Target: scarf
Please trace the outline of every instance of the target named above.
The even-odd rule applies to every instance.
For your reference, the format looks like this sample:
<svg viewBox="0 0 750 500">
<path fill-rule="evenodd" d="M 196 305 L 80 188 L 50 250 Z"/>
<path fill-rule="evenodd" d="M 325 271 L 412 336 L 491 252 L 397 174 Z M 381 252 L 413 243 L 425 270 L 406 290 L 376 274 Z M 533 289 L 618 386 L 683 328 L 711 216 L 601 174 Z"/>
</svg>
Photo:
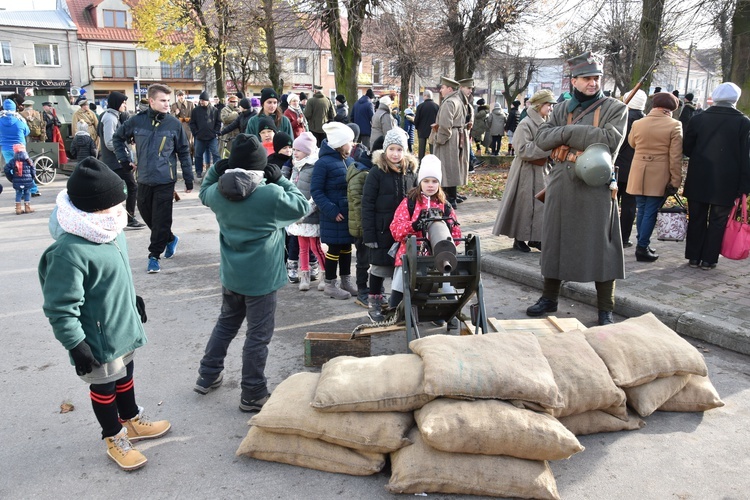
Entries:
<svg viewBox="0 0 750 500">
<path fill-rule="evenodd" d="M 65 232 L 78 236 L 97 244 L 112 242 L 127 224 L 127 214 L 121 203 L 115 211 L 89 213 L 79 209 L 72 204 L 66 190 L 62 190 L 58 195 L 56 200 L 57 210 L 57 219 L 60 226 Z"/>
<path fill-rule="evenodd" d="M 316 150 L 306 157 L 299 160 L 293 159 L 292 161 L 293 165 L 297 170 L 301 170 L 303 166 L 309 163 L 314 165 L 318 159 L 318 151 Z"/>
<path fill-rule="evenodd" d="M 568 112 L 571 113 L 575 110 L 577 106 L 581 106 L 582 110 L 586 109 L 595 102 L 604 97 L 604 93 L 600 90 L 592 96 L 588 96 L 584 94 L 576 89 L 575 88 L 572 96 L 568 103 Z"/>
</svg>

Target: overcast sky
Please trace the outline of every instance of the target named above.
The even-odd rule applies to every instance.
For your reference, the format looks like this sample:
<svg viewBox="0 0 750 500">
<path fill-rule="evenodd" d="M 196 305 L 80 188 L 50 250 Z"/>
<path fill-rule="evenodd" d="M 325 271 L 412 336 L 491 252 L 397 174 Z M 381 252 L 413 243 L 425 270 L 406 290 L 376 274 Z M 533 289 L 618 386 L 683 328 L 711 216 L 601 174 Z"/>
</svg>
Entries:
<svg viewBox="0 0 750 500">
<path fill-rule="evenodd" d="M 3 8 L 7 10 L 55 10 L 56 0 L 0 0 L 0 8 Z"/>
</svg>

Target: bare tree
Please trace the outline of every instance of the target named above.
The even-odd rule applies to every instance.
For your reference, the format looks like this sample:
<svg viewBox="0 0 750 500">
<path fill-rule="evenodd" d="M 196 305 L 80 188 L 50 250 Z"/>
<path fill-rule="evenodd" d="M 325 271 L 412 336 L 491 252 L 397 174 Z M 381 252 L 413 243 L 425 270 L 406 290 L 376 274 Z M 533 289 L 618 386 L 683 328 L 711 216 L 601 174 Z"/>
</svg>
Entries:
<svg viewBox="0 0 750 500">
<path fill-rule="evenodd" d="M 733 44 L 731 73 L 728 75 L 724 75 L 724 80 L 736 83 L 743 91 L 737 106 L 741 110 L 746 113 L 750 113 L 750 4 L 750 0 L 737 0 L 736 8 L 732 20 L 732 40 Z"/>
<path fill-rule="evenodd" d="M 443 32 L 438 42 L 452 47 L 456 79 L 462 79 L 471 77 L 479 61 L 488 54 L 491 48 L 510 27 L 519 21 L 521 16 L 533 5 L 533 0 L 475 0 L 471 2 L 460 0 L 439 0 L 442 6 Z"/>
<path fill-rule="evenodd" d="M 492 66 L 499 74 L 502 82 L 503 94 L 509 109 L 513 102 L 519 94 L 525 93 L 533 76 L 538 69 L 535 63 L 535 57 L 530 57 L 522 56 L 518 50 L 514 53 L 506 53 L 494 52 L 493 55 L 487 58 L 487 64 Z"/>
<path fill-rule="evenodd" d="M 723 75 L 730 75 L 732 66 L 732 18 L 735 10 L 736 0 L 724 0 L 719 7 L 715 17 L 713 21 L 713 25 L 717 33 L 721 40 L 721 66 Z"/>
</svg>

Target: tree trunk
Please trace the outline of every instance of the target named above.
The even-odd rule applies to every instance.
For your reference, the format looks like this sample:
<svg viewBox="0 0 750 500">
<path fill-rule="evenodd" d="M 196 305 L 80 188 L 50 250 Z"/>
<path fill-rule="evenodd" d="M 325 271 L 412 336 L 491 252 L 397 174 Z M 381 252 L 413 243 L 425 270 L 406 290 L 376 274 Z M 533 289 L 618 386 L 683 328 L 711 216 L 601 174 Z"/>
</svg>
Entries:
<svg viewBox="0 0 750 500">
<path fill-rule="evenodd" d="M 279 95 L 283 94 L 283 84 L 281 80 L 281 65 L 279 62 L 276 49 L 273 4 L 273 0 L 262 0 L 262 4 L 265 15 L 264 29 L 268 63 L 268 76 L 271 83 L 271 87 L 275 89 Z"/>
<path fill-rule="evenodd" d="M 356 0 L 350 3 L 347 10 L 348 24 L 347 40 L 345 43 L 341 30 L 339 0 L 326 0 L 326 11 L 323 16 L 323 26 L 327 31 L 329 35 L 332 56 L 334 61 L 335 79 L 337 91 L 345 96 L 348 102 L 353 103 L 357 101 L 357 91 L 358 71 L 361 58 L 361 45 L 362 31 L 369 0 Z"/>
<path fill-rule="evenodd" d="M 659 35 L 662 23 L 665 0 L 643 0 L 642 7 L 642 15 L 639 28 L 639 40 L 637 54 L 629 87 L 633 88 L 647 71 L 656 59 L 659 52 Z M 648 75 L 644 81 L 642 87 L 647 93 L 650 86 L 652 75 Z"/>
<path fill-rule="evenodd" d="M 733 17 L 732 40 L 732 66 L 731 75 L 724 77 L 724 81 L 729 81 L 729 78 L 741 88 L 742 92 L 740 99 L 737 104 L 737 108 L 746 114 L 750 114 L 750 0 L 738 0 L 735 12 Z"/>
</svg>

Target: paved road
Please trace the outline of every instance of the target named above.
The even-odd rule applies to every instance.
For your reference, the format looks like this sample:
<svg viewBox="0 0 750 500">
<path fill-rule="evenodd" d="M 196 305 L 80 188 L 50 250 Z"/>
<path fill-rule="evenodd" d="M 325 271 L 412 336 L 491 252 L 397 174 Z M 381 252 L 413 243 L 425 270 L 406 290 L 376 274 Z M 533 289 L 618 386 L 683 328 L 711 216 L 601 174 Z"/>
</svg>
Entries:
<svg viewBox="0 0 750 500">
<path fill-rule="evenodd" d="M 127 233 L 137 291 L 147 300 L 149 344 L 137 352 L 135 382 L 139 402 L 153 418 L 170 418 L 174 428 L 164 439 L 139 445 L 150 461 L 144 469 L 133 473 L 122 472 L 108 459 L 88 400 L 87 387 L 76 377 L 40 309 L 42 299 L 36 275 L 37 259 L 51 241 L 46 228 L 55 193 L 64 186 L 64 178 L 43 190 L 44 196 L 36 199 L 37 214 L 14 216 L 9 195 L 0 211 L 0 249 L 4 258 L 0 271 L 3 309 L 0 319 L 5 348 L 0 353 L 0 371 L 4 383 L 0 459 L 3 468 L 0 498 L 120 498 L 129 494 L 147 498 L 393 498 L 383 488 L 389 477 L 387 472 L 364 478 L 330 474 L 284 465 L 238 458 L 233 454 L 247 430 L 248 415 L 238 411 L 241 342 L 235 342 L 230 349 L 224 386 L 205 397 L 192 392 L 199 358 L 219 310 L 218 231 L 211 212 L 200 205 L 196 194 L 185 195 L 175 208 L 175 230 L 182 238 L 176 258 L 164 262 L 160 275 L 145 274 L 148 231 Z M 727 406 L 704 414 L 655 414 L 640 431 L 582 437 L 586 450 L 569 460 L 551 463 L 562 498 L 591 499 L 715 499 L 746 498 L 750 486 L 748 450 L 750 446 L 750 372 L 747 356 L 700 342 L 712 379 Z M 302 337 L 308 331 L 348 331 L 365 319 L 364 310 L 349 301 L 333 301 L 314 291 L 302 293 L 290 284 L 279 292 L 276 333 L 270 347 L 268 374 L 271 389 L 291 374 L 304 370 Z M 519 318 L 540 292 L 531 286 L 484 274 L 488 315 L 505 319 Z M 576 316 L 590 327 L 596 321 L 596 310 L 573 298 L 562 301 L 558 316 Z M 465 229 L 482 232 L 482 222 L 472 222 L 472 212 L 494 212 L 496 205 L 474 199 L 458 209 Z M 396 333 L 373 338 L 373 355 L 406 351 L 404 334 Z M 482 239 L 485 250 L 510 262 L 533 261 L 534 255 L 520 256 L 502 248 L 502 240 Z M 64 401 L 74 404 L 75 411 L 60 415 L 59 408 Z M 722 261 L 714 276 L 728 273 Z"/>
</svg>

